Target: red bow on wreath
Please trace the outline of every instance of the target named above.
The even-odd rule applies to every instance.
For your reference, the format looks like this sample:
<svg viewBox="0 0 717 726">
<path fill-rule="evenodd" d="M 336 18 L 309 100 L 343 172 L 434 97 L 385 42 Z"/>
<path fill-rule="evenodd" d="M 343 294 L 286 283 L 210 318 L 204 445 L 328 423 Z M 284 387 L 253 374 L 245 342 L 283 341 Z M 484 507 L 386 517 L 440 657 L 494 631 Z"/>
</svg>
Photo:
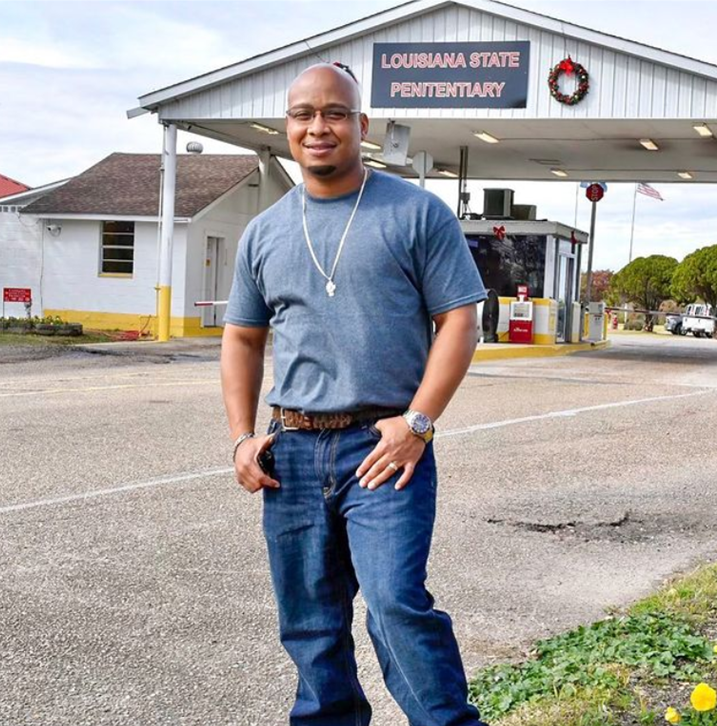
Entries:
<svg viewBox="0 0 717 726">
<path fill-rule="evenodd" d="M 496 237 L 499 241 L 503 241 L 506 235 L 506 231 L 504 226 L 493 226 L 493 232 Z"/>
<path fill-rule="evenodd" d="M 564 60 L 559 63 L 559 69 L 565 72 L 568 76 L 572 75 L 575 71 L 575 65 L 570 56 Z"/>
</svg>

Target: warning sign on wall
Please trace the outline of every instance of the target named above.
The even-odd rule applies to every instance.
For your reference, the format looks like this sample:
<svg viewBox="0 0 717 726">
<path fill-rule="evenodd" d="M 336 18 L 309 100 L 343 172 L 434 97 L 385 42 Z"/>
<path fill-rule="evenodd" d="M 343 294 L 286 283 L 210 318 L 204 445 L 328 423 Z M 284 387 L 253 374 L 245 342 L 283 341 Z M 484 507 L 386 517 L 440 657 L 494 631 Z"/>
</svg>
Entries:
<svg viewBox="0 0 717 726">
<path fill-rule="evenodd" d="M 9 302 L 30 303 L 32 302 L 31 289 L 29 288 L 3 288 L 3 302 Z"/>
</svg>

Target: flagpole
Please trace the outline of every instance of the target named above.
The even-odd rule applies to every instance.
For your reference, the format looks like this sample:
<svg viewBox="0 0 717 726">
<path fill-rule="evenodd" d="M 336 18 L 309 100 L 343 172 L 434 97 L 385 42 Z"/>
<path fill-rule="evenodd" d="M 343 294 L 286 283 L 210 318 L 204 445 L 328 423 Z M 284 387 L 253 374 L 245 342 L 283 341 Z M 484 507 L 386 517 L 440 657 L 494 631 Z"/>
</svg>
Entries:
<svg viewBox="0 0 717 726">
<path fill-rule="evenodd" d="M 578 209 L 579 192 L 580 188 L 580 183 L 576 182 L 575 206 L 574 221 L 574 228 L 577 229 Z"/>
<path fill-rule="evenodd" d="M 634 232 L 636 211 L 636 205 L 638 184 L 635 182 L 634 189 L 634 194 L 632 214 L 631 232 L 630 236 L 629 257 L 629 264 L 632 261 Z"/>
</svg>

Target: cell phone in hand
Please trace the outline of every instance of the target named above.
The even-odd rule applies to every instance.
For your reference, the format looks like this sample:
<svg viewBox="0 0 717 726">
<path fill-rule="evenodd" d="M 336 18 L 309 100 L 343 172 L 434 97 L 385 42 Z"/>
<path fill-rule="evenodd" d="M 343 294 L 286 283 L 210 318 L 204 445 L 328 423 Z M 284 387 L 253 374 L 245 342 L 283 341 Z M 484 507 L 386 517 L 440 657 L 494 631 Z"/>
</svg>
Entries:
<svg viewBox="0 0 717 726">
<path fill-rule="evenodd" d="M 274 456 L 270 449 L 267 449 L 259 455 L 258 459 L 258 463 L 263 472 L 269 476 L 273 476 L 274 464 L 275 461 Z"/>
</svg>

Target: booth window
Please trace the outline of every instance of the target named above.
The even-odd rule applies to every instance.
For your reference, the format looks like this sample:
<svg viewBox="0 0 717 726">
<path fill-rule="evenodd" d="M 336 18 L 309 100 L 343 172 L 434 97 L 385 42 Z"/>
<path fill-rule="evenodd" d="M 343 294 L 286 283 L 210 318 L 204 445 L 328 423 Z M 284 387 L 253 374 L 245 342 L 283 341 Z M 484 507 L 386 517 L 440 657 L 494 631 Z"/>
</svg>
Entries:
<svg viewBox="0 0 717 726">
<path fill-rule="evenodd" d="M 134 263 L 134 221 L 129 221 L 102 221 L 101 273 L 110 274 L 132 275 Z"/>
<path fill-rule="evenodd" d="M 546 239 L 544 235 L 520 235 L 506 236 L 502 241 L 491 235 L 468 235 L 467 239 L 470 250 L 483 279 L 486 288 L 494 289 L 500 297 L 515 297 L 518 284 L 528 284 L 531 297 L 542 297 L 543 293 L 546 259 Z"/>
</svg>

